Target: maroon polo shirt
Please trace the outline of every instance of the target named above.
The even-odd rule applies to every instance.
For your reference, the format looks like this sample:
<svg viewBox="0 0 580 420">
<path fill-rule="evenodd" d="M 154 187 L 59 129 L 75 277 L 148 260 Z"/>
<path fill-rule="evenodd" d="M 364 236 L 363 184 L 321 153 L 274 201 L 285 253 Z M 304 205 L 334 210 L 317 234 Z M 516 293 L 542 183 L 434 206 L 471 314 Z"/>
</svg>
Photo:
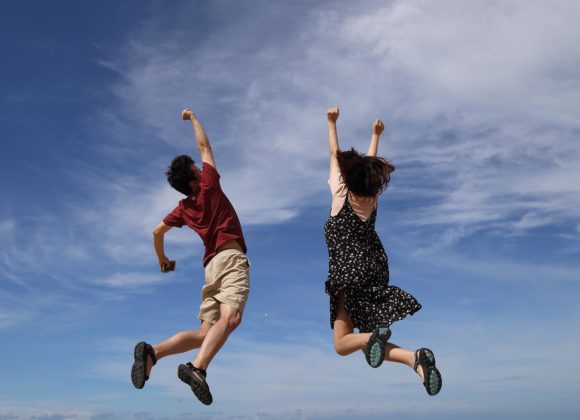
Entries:
<svg viewBox="0 0 580 420">
<path fill-rule="evenodd" d="M 166 225 L 180 228 L 184 225 L 188 226 L 199 234 L 204 244 L 206 249 L 203 261 L 205 267 L 215 255 L 219 247 L 232 240 L 238 241 L 245 254 L 247 249 L 238 217 L 232 205 L 222 190 L 219 181 L 220 176 L 213 166 L 204 162 L 202 166 L 202 171 L 199 191 L 195 196 L 182 199 L 176 208 L 162 220 Z"/>
</svg>

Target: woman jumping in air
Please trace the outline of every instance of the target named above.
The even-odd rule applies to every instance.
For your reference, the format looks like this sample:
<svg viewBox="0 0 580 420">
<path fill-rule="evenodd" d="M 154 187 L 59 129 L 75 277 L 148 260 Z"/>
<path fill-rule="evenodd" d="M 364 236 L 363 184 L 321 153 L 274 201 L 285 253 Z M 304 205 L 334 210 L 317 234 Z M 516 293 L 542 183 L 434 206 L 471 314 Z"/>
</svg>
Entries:
<svg viewBox="0 0 580 420">
<path fill-rule="evenodd" d="M 363 349 L 368 364 L 376 369 L 384 360 L 406 364 L 414 369 L 421 378 L 429 395 L 435 395 L 441 390 L 442 382 L 440 373 L 436 366 L 433 352 L 426 348 L 410 351 L 388 342 L 391 332 L 389 327 L 392 323 L 418 311 L 422 307 L 413 296 L 397 287 L 389 285 L 389 272 L 387 255 L 375 230 L 376 211 L 379 194 L 387 187 L 394 165 L 382 158 L 376 157 L 379 137 L 385 128 L 380 118 L 374 122 L 370 146 L 366 156 L 354 150 L 341 151 L 338 144 L 336 123 L 340 110 L 335 107 L 327 110 L 329 135 L 330 169 L 329 183 L 332 195 L 332 205 L 331 214 L 324 227 L 329 254 L 329 272 L 325 288 L 330 297 L 330 323 L 334 333 L 334 345 L 338 354 L 344 356 Z M 360 333 L 354 333 L 354 328 L 358 329 Z"/>
</svg>

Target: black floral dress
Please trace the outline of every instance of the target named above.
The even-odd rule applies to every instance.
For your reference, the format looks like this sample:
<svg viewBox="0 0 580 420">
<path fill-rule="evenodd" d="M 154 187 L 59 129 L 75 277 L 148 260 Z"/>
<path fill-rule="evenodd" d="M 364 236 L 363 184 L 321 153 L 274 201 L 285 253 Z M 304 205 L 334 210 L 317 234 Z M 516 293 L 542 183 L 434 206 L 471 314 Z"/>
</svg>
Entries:
<svg viewBox="0 0 580 420">
<path fill-rule="evenodd" d="M 345 311 L 359 332 L 371 332 L 380 324 L 391 324 L 417 312 L 421 307 L 420 303 L 410 294 L 395 286 L 389 286 L 389 272 L 387 255 L 375 230 L 376 208 L 367 221 L 361 220 L 350 206 L 348 193 L 343 206 L 337 216 L 330 216 L 324 227 L 329 256 L 329 272 L 324 291 L 330 296 L 330 323 L 332 329 L 337 315 L 339 294 L 343 292 Z"/>
</svg>

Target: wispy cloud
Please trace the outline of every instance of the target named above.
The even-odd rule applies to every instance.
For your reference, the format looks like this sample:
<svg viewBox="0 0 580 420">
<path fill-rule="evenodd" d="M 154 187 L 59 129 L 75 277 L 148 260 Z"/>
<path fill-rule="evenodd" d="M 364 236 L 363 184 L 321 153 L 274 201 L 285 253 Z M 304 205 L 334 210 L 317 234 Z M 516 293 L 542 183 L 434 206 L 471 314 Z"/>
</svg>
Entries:
<svg viewBox="0 0 580 420">
<path fill-rule="evenodd" d="M 481 226 L 491 222 L 503 222 L 507 229 L 526 229 L 577 220 L 580 195 L 577 185 L 570 180 L 578 178 L 580 149 L 576 141 L 578 125 L 574 115 L 580 107 L 576 66 L 580 61 L 580 50 L 571 43 L 577 33 L 572 21 L 578 12 L 577 8 L 553 7 L 537 2 L 524 4 L 516 3 L 453 2 L 444 8 L 428 2 L 396 2 L 371 14 L 346 18 L 341 40 L 365 52 L 365 56 L 379 61 L 390 88 L 396 79 L 400 89 L 390 89 L 396 103 L 389 102 L 393 114 L 413 123 L 413 128 L 394 120 L 392 149 L 401 165 L 418 161 L 422 167 L 415 168 L 422 183 L 429 174 L 430 182 L 441 194 L 432 204 L 419 208 L 416 214 L 410 213 L 409 219 L 421 224 L 451 224 L 457 226 Z M 415 185 L 415 172 L 398 181 Z M 538 31 L 536 21 L 543 21 L 542 29 Z"/>
<path fill-rule="evenodd" d="M 109 307 L 114 314 L 142 313 L 144 303 L 130 295 L 161 290 L 150 231 L 181 197 L 165 184 L 162 173 L 174 154 L 195 153 L 192 128 L 178 118 L 181 107 L 192 106 L 208 130 L 224 187 L 247 229 L 259 229 L 291 223 L 302 224 L 306 212 L 328 207 L 325 107 L 340 104 L 339 136 L 342 145 L 366 149 L 372 121 L 380 115 L 388 124 L 380 150 L 398 166 L 384 201 L 397 210 L 389 224 L 402 234 L 398 243 L 413 263 L 462 276 L 467 284 L 474 272 L 506 287 L 497 291 L 502 308 L 496 312 L 486 306 L 491 301 L 467 288 L 449 298 L 461 308 L 428 309 L 453 321 L 425 322 L 421 318 L 409 320 L 396 338 L 406 345 L 436 345 L 446 383 L 440 399 L 429 400 L 409 368 L 392 365 L 378 371 L 367 370 L 361 357 L 341 358 L 333 354 L 329 332 L 306 322 L 284 294 L 292 289 L 275 276 L 297 264 L 312 269 L 316 256 L 305 261 L 299 250 L 283 263 L 256 255 L 255 267 L 267 267 L 254 284 L 279 281 L 279 301 L 256 288 L 254 298 L 280 307 L 272 337 L 257 345 L 252 334 L 235 333 L 210 371 L 211 384 L 223 405 L 201 416 L 217 418 L 225 414 L 250 418 L 338 418 L 424 415 L 461 418 L 503 414 L 534 415 L 558 398 L 568 410 L 579 410 L 573 391 L 577 369 L 551 356 L 554 348 L 576 349 L 577 313 L 565 305 L 577 291 L 577 266 L 533 252 L 520 262 L 457 251 L 454 245 L 483 234 L 497 235 L 494 245 L 547 227 L 546 238 L 567 238 L 574 247 L 558 250 L 574 257 L 580 237 L 580 154 L 578 113 L 580 102 L 579 6 L 569 2 L 430 2 L 421 0 L 340 4 L 330 2 L 269 4 L 210 5 L 204 11 L 206 20 L 198 20 L 198 5 L 151 6 L 151 18 L 127 34 L 117 50 L 95 60 L 116 79 L 104 88 L 111 100 L 86 114 L 86 142 L 92 159 L 71 163 L 69 177 L 82 193 L 75 200 L 60 200 L 59 212 L 48 214 L 41 209 L 25 215 L 10 207 L 0 222 L 0 329 L 31 325 L 59 329 L 97 324 L 103 329 L 119 327 L 102 335 L 122 335 L 118 348 L 91 355 L 85 374 L 122 390 L 103 394 L 126 410 L 77 408 L 74 402 L 50 405 L 43 401 L 3 404 L 0 416 L 92 418 L 156 417 L 156 405 L 191 412 L 191 394 L 175 377 L 175 363 L 159 362 L 145 395 L 127 391 L 132 340 L 127 340 L 128 321 L 103 319 L 101 304 L 129 300 L 127 307 Z M 174 229 L 166 239 L 169 256 L 199 268 L 203 248 L 192 231 Z M 461 282 L 443 277 L 430 301 L 444 300 Z M 516 297 L 538 309 L 523 314 L 504 309 Z M 148 301 L 151 320 L 170 295 L 164 290 L 159 299 Z M 295 297 L 322 292 L 320 283 L 303 285 Z M 275 247 L 287 239 L 273 228 L 266 233 Z M 276 339 L 304 326 L 305 331 L 288 342 Z M 139 325 L 161 338 L 159 325 Z M 256 392 L 264 403 L 256 409 Z M 309 278 L 306 268 L 295 276 Z"/>
<path fill-rule="evenodd" d="M 260 23 L 241 37 L 230 39 L 227 52 L 220 47 L 225 41 L 219 37 L 207 39 L 186 50 L 167 46 L 182 44 L 188 35 L 182 28 L 155 34 L 159 42 L 143 44 L 153 36 L 150 27 L 130 38 L 119 57 L 107 59 L 103 64 L 123 75 L 113 90 L 125 119 L 135 125 L 134 114 L 152 129 L 152 136 L 180 150 L 192 150 L 192 132 L 177 119 L 180 107 L 191 104 L 209 129 L 225 184 L 245 223 L 277 223 L 296 217 L 306 206 L 327 200 L 324 107 L 337 103 L 344 108 L 339 127 L 343 146 L 354 144 L 364 150 L 372 119 L 380 113 L 391 125 L 382 148 L 402 168 L 412 164 L 413 170 L 397 172 L 395 181 L 417 196 L 433 199 L 408 215 L 414 223 L 456 225 L 466 234 L 491 222 L 503 222 L 508 229 L 522 230 L 579 219 L 580 190 L 573 180 L 578 178 L 580 148 L 574 140 L 580 99 L 575 87 L 580 51 L 574 44 L 576 7 L 552 7 L 540 2 L 528 3 L 453 2 L 444 7 L 423 1 L 399 2 L 349 13 L 312 9 L 290 30 L 297 34 L 294 41 L 286 34 L 250 44 L 260 33 Z"/>
<path fill-rule="evenodd" d="M 259 344 L 236 331 L 209 370 L 209 382 L 223 415 L 237 415 L 246 418 L 283 418 L 288 413 L 300 410 L 306 419 L 354 412 L 364 419 L 376 413 L 408 415 L 410 410 L 420 416 L 430 414 L 473 417 L 478 412 L 490 410 L 500 413 L 512 406 L 512 400 L 520 398 L 513 387 L 548 393 L 565 388 L 574 382 L 570 372 L 561 371 L 562 361 L 550 356 L 551 341 L 538 342 L 537 329 L 553 328 L 556 321 L 535 322 L 515 316 L 507 326 L 492 325 L 485 319 L 478 321 L 469 319 L 451 324 L 432 321 L 398 331 L 395 342 L 407 346 L 411 343 L 427 343 L 435 349 L 445 380 L 444 390 L 436 402 L 426 396 L 418 378 L 408 367 L 389 363 L 376 370 L 368 369 L 362 353 L 340 358 L 333 352 L 330 337 L 317 337 L 308 332 L 299 337 L 286 337 L 286 342 L 262 340 Z M 189 389 L 176 379 L 175 366 L 192 355 L 184 355 L 161 360 L 154 369 L 148 388 L 158 398 L 184 399 L 193 398 Z M 126 383 L 128 363 L 119 356 L 128 352 L 129 345 L 122 339 L 111 345 L 109 356 L 93 366 L 95 374 Z M 552 339 L 567 347 L 576 345 L 578 339 L 556 331 Z M 549 396 L 539 397 L 531 406 L 541 410 Z M 364 390 L 364 404 L 352 398 L 354 390 Z M 514 413 L 533 413 L 529 405 Z M 259 412 L 255 402 L 256 395 L 260 395 Z M 539 376 L 550 379 L 538 383 Z M 227 401 L 220 400 L 218 396 L 227 396 Z M 467 370 L 478 375 L 466 375 Z"/>
<path fill-rule="evenodd" d="M 164 279 L 158 275 L 154 275 L 150 273 L 144 273 L 130 272 L 128 273 L 116 273 L 102 280 L 102 284 L 108 285 L 114 287 L 130 287 L 147 285 L 151 284 L 158 283 Z"/>
</svg>

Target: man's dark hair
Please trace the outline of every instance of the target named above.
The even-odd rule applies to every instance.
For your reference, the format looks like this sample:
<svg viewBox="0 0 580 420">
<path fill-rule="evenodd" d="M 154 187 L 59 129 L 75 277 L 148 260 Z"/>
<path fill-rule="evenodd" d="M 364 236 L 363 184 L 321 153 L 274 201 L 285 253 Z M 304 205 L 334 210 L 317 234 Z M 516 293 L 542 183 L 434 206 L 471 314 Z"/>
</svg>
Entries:
<svg viewBox="0 0 580 420">
<path fill-rule="evenodd" d="M 187 155 L 181 155 L 174 158 L 166 173 L 167 179 L 170 185 L 175 189 L 188 197 L 193 193 L 190 187 L 189 182 L 196 180 L 197 178 L 191 167 L 194 163 L 193 159 Z"/>
<path fill-rule="evenodd" d="M 393 165 L 383 158 L 363 155 L 351 147 L 351 150 L 338 152 L 337 156 L 340 170 L 343 180 L 347 187 L 353 194 L 358 196 L 373 197 L 383 192 L 387 188 L 390 178 L 390 174 L 396 169 Z"/>
</svg>

